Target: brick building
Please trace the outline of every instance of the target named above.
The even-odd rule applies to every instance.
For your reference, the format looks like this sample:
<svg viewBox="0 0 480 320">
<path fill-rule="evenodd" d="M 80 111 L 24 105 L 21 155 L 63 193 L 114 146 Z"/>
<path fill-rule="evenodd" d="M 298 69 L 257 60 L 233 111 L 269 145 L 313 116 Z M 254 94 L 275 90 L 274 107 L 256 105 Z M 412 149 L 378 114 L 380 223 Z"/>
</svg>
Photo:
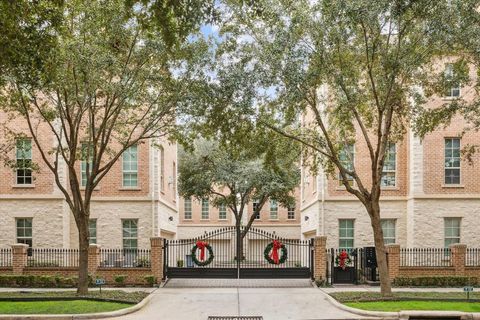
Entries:
<svg viewBox="0 0 480 320">
<path fill-rule="evenodd" d="M 381 216 L 386 243 L 396 243 L 404 247 L 447 247 L 451 244 L 460 242 L 469 246 L 478 246 L 480 235 L 478 224 L 480 217 L 480 153 L 474 154 L 471 164 L 461 156 L 463 146 L 480 145 L 480 132 L 470 131 L 463 133 L 467 123 L 460 117 L 455 117 L 449 126 L 437 130 L 429 134 L 422 140 L 415 136 L 410 128 L 401 141 L 390 144 L 382 178 Z M 329 176 L 320 169 L 316 174 L 312 174 L 308 168 L 302 168 L 302 178 L 300 190 L 301 227 L 302 237 L 307 238 L 317 235 L 327 235 L 327 247 L 360 247 L 373 244 L 373 235 L 369 217 L 362 204 L 353 196 L 348 193 L 336 177 Z M 357 142 L 349 147 L 355 169 L 363 181 L 367 181 L 370 174 L 370 159 L 364 139 L 358 136 Z M 472 87 L 454 87 L 443 97 L 435 97 L 429 101 L 427 107 L 435 108 L 459 96 L 468 101 L 472 99 L 475 91 Z M 474 80 L 477 72 L 471 67 L 469 76 Z M 449 65 L 445 60 L 445 68 Z"/>
<path fill-rule="evenodd" d="M 175 238 L 178 218 L 176 183 L 176 175 L 177 149 L 176 145 L 163 140 L 145 142 L 129 149 L 112 168 L 100 183 L 92 199 L 90 227 L 91 242 L 107 248 L 149 248 L 151 236 L 158 236 L 169 238 Z M 16 144 L 9 152 L 8 158 L 18 163 L 24 161 L 32 162 L 38 165 L 38 170 L 15 170 L 2 164 L 0 168 L 0 247 L 6 247 L 17 242 L 25 243 L 38 248 L 74 248 L 78 246 L 78 234 L 74 219 L 62 194 L 54 181 L 54 177 L 43 162 L 34 142 L 27 136 L 16 140 Z M 5 114 L 0 113 L 0 144 L 5 143 L 7 138 L 3 126 L 13 126 L 24 133 L 28 132 L 26 125 L 19 121 L 10 121 Z M 54 141 L 48 128 L 38 128 L 45 131 L 45 135 L 39 135 L 44 143 L 53 145 Z M 67 178 L 65 173 L 61 178 L 66 184 Z M 81 164 L 78 169 L 81 174 L 84 169 Z M 65 166 L 59 171 L 66 172 Z"/>
<path fill-rule="evenodd" d="M 232 212 L 227 208 L 217 208 L 213 206 L 206 200 L 188 199 L 180 198 L 179 207 L 179 214 L 178 235 L 179 239 L 195 237 L 218 228 L 222 227 L 235 225 L 235 218 Z M 299 190 L 296 190 L 297 206 L 290 208 L 286 208 L 281 206 L 274 201 L 267 201 L 251 226 L 279 235 L 284 238 L 295 239 L 300 239 L 300 211 L 298 205 Z M 255 203 L 250 203 L 245 210 L 242 223 L 246 225 L 253 212 Z"/>
</svg>

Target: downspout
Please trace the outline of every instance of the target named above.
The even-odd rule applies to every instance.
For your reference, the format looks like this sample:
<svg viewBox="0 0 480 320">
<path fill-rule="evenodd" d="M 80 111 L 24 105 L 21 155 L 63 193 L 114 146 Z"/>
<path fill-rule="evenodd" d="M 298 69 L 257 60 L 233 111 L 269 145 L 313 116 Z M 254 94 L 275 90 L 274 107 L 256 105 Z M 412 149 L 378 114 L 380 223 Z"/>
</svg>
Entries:
<svg viewBox="0 0 480 320">
<path fill-rule="evenodd" d="M 155 228 L 156 230 L 155 221 L 155 186 L 154 182 L 156 177 L 154 168 L 155 168 L 156 163 L 154 163 L 154 152 L 151 139 L 149 139 L 149 152 L 150 156 L 149 157 L 150 159 L 149 164 L 150 162 L 149 169 L 149 178 L 151 194 L 151 209 L 152 229 L 151 236 L 155 238 L 156 234 Z"/>
</svg>

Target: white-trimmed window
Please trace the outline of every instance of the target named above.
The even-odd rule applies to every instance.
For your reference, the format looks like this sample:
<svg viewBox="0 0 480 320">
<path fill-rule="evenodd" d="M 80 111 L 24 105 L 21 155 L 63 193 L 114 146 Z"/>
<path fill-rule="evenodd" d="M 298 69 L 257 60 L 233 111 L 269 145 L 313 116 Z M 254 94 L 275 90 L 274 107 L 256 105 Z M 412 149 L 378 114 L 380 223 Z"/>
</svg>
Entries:
<svg viewBox="0 0 480 320">
<path fill-rule="evenodd" d="M 444 244 L 445 248 L 448 248 L 451 244 L 460 243 L 461 227 L 461 218 L 444 218 Z"/>
<path fill-rule="evenodd" d="M 26 244 L 31 248 L 33 244 L 32 230 L 33 222 L 32 224 L 33 219 L 31 218 L 16 218 L 16 239 L 17 243 L 21 243 Z"/>
<path fill-rule="evenodd" d="M 273 200 L 270 200 L 270 218 L 271 220 L 275 220 L 278 219 L 278 205 L 277 201 Z"/>
<path fill-rule="evenodd" d="M 291 220 L 295 219 L 295 207 L 288 207 L 287 212 L 287 219 Z"/>
<path fill-rule="evenodd" d="M 340 219 L 339 222 L 339 248 L 342 249 L 350 249 L 354 248 L 354 220 L 352 219 Z"/>
<path fill-rule="evenodd" d="M 122 222 L 123 245 L 124 250 L 125 249 L 137 249 L 138 247 L 138 220 L 136 219 L 123 219 Z"/>
<path fill-rule="evenodd" d="M 16 140 L 16 184 L 21 185 L 29 185 L 33 183 L 32 172 L 32 143 L 31 139 L 22 138 Z"/>
<path fill-rule="evenodd" d="M 253 204 L 253 213 L 251 214 L 256 214 L 255 219 L 258 220 L 259 220 L 261 216 L 260 215 L 260 211 L 259 211 L 256 213 L 255 213 L 259 205 L 259 202 L 258 201 L 254 201 Z"/>
<path fill-rule="evenodd" d="M 396 241 L 396 219 L 382 219 L 381 221 L 381 225 L 383 233 L 384 243 L 387 244 L 394 244 Z"/>
<path fill-rule="evenodd" d="M 205 219 L 203 220 L 209 219 L 209 200 L 207 199 L 202 199 L 201 204 L 201 219 Z"/>
<path fill-rule="evenodd" d="M 92 161 L 93 157 L 92 152 L 93 151 L 91 147 L 89 151 L 89 144 L 87 143 L 82 143 L 81 148 L 81 162 L 80 166 L 81 166 L 80 170 L 81 176 L 81 187 L 85 187 L 86 186 L 88 177 L 87 172 L 87 163 L 88 165 L 88 169 L 90 175 L 92 168 Z"/>
<path fill-rule="evenodd" d="M 445 184 L 460 184 L 461 163 L 460 150 L 460 138 L 446 138 L 445 141 Z"/>
<path fill-rule="evenodd" d="M 396 187 L 396 143 L 388 143 L 385 158 L 382 174 L 381 183 L 381 187 Z"/>
<path fill-rule="evenodd" d="M 123 168 L 123 187 L 138 187 L 138 149 L 137 145 L 133 145 L 124 151 L 122 164 Z"/>
<path fill-rule="evenodd" d="M 159 147 L 160 153 L 160 190 L 163 191 L 165 190 L 165 154 L 163 146 L 161 146 Z"/>
<path fill-rule="evenodd" d="M 184 199 L 184 218 L 185 220 L 189 220 L 192 219 L 192 202 L 191 198 L 187 198 L 189 199 Z"/>
<path fill-rule="evenodd" d="M 90 219 L 89 222 L 89 244 L 96 244 L 97 242 L 97 220 L 95 219 Z"/>
<path fill-rule="evenodd" d="M 447 82 L 450 86 L 446 89 L 445 96 L 448 98 L 458 98 L 460 95 L 460 87 L 459 83 L 453 81 L 453 78 L 455 74 L 454 72 L 454 68 L 453 64 L 449 63 L 448 62 L 445 66 L 445 78 Z"/>
<path fill-rule="evenodd" d="M 226 205 L 224 204 L 220 204 L 219 207 L 219 220 L 226 220 L 227 218 L 227 212 Z"/>
<path fill-rule="evenodd" d="M 354 148 L 354 144 L 348 144 L 343 147 L 343 148 L 339 153 L 339 160 L 343 167 L 350 171 L 354 171 L 355 153 Z M 355 185 L 354 184 L 354 180 L 352 176 L 348 175 L 347 176 L 348 184 L 351 186 Z M 339 171 L 338 177 L 339 181 L 339 185 L 342 186 L 343 184 L 342 176 L 340 172 Z"/>
</svg>

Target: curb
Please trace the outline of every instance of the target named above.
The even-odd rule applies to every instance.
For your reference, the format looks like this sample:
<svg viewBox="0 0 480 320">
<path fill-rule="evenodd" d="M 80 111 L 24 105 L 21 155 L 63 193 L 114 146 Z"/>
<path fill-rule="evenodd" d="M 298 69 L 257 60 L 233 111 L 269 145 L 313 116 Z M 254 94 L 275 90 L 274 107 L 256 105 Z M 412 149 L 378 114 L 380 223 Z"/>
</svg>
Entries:
<svg viewBox="0 0 480 320">
<path fill-rule="evenodd" d="M 40 319 L 45 320 L 49 319 L 56 320 L 66 320 L 89 319 L 97 319 L 117 317 L 133 313 L 141 309 L 150 302 L 153 296 L 153 293 L 159 289 L 152 290 L 149 295 L 140 302 L 130 307 L 122 309 L 115 311 L 98 313 L 78 314 L 60 314 L 56 315 L 48 314 L 41 314 L 37 315 L 33 314 L 23 315 L 0 315 L 0 320 L 29 320 Z"/>
<path fill-rule="evenodd" d="M 377 317 L 383 319 L 394 319 L 407 320 L 411 317 L 460 317 L 461 319 L 476 320 L 480 320 L 480 313 L 472 312 L 450 311 L 417 311 L 413 310 L 394 312 L 368 311 L 350 307 L 343 304 L 339 302 L 323 290 L 319 288 L 326 296 L 326 298 L 331 304 L 340 309 L 348 312 L 363 316 Z"/>
</svg>

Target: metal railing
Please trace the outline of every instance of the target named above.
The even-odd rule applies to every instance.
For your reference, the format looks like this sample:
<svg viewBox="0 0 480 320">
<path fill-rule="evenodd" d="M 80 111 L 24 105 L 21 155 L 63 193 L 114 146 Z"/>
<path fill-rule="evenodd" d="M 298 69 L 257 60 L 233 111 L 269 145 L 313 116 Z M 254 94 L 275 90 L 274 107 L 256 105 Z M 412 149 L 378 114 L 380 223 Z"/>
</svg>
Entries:
<svg viewBox="0 0 480 320">
<path fill-rule="evenodd" d="M 12 252 L 11 248 L 0 248 L 0 267 L 11 267 L 12 265 Z"/>
<path fill-rule="evenodd" d="M 100 249 L 100 267 L 109 268 L 151 268 L 151 249 Z"/>
<path fill-rule="evenodd" d="M 448 248 L 402 248 L 400 251 L 400 267 L 452 267 L 451 254 L 451 250 Z"/>
<path fill-rule="evenodd" d="M 480 265 L 480 248 L 467 248 L 466 252 L 465 261 L 465 265 L 471 267 L 479 267 Z"/>
<path fill-rule="evenodd" d="M 29 248 L 29 254 L 27 260 L 27 266 L 30 267 L 78 267 L 79 249 L 69 249 L 33 248 Z"/>
</svg>

